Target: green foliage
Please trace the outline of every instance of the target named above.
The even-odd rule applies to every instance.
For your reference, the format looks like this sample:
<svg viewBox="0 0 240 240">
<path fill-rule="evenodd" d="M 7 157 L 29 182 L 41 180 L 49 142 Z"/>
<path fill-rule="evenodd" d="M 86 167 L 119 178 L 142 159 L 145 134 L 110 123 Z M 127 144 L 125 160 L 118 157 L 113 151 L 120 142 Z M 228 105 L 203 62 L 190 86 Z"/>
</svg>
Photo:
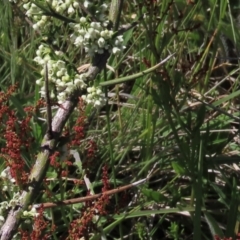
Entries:
<svg viewBox="0 0 240 240">
<path fill-rule="evenodd" d="M 180 232 L 179 225 L 175 222 L 171 222 L 170 226 L 168 230 L 169 237 L 172 239 L 176 240 L 185 239 L 181 237 L 181 233 L 183 236 L 183 230 L 184 232 L 183 228 Z"/>
<path fill-rule="evenodd" d="M 83 237 L 87 239 L 206 239 L 235 238 L 239 232 L 239 158 L 240 154 L 239 73 L 239 44 L 240 40 L 239 27 L 239 1 L 206 0 L 202 1 L 171 0 L 153 1 L 113 1 L 111 6 L 119 6 L 119 11 L 112 13 L 119 21 L 120 30 L 123 34 L 123 42 L 126 48 L 122 48 L 119 55 L 110 54 L 105 70 L 99 74 L 94 81 L 86 81 L 86 87 L 101 87 L 107 100 L 105 106 L 96 109 L 91 105 L 81 100 L 64 127 L 60 141 L 48 161 L 49 167 L 34 199 L 36 204 L 56 202 L 57 206 L 43 209 L 42 218 L 36 221 L 24 219 L 19 229 L 32 231 L 32 224 L 47 220 L 50 224 L 41 232 L 52 235 L 52 239 L 77 239 Z M 38 17 L 47 16 L 48 21 L 40 34 L 31 27 L 35 20 L 24 15 L 23 1 L 12 2 L 4 1 L 0 6 L 0 91 L 7 93 L 10 86 L 17 83 L 18 87 L 5 100 L 0 97 L 0 115 L 1 119 L 0 134 L 0 169 L 5 175 L 7 167 L 21 160 L 25 163 L 22 170 L 28 176 L 36 164 L 36 156 L 41 150 L 41 144 L 47 128 L 46 120 L 47 116 L 44 100 L 39 104 L 41 97 L 40 86 L 36 85 L 36 80 L 43 77 L 42 66 L 34 62 L 39 44 L 48 45 L 54 61 L 64 61 L 71 77 L 78 73 L 76 69 L 94 61 L 94 56 L 88 56 L 84 48 L 77 47 L 69 40 L 74 32 L 69 26 L 69 22 L 77 23 L 82 16 L 88 21 L 97 22 L 101 17 L 98 11 L 102 3 L 110 4 L 110 1 L 93 1 L 87 12 L 81 5 L 71 16 L 66 9 L 58 12 L 52 5 L 54 1 L 33 1 L 41 10 Z M 27 190 L 27 184 L 11 183 L 1 175 L 1 191 L 0 202 L 10 202 L 16 192 Z M 108 198 L 103 194 L 96 199 L 81 202 L 78 198 L 105 192 L 111 189 L 117 189 L 113 196 Z M 58 109 L 65 109 L 52 98 L 52 112 L 54 117 Z M 20 141 L 6 148 L 11 142 L 9 125 L 13 129 L 15 140 Z M 0 214 L 7 218 L 7 209 L 0 209 Z M 62 207 L 61 203 L 66 200 L 75 200 L 74 205 L 70 201 Z M 25 111 L 28 106 L 37 107 L 29 112 Z M 119 23 L 112 19 L 116 29 Z M 133 183 L 128 189 L 120 188 Z M 61 51 L 63 55 L 57 55 L 54 51 Z M 23 123 L 28 123 L 24 133 Z M 126 30 L 128 24 L 132 24 L 131 28 Z M 119 33 L 115 30 L 113 38 Z"/>
</svg>

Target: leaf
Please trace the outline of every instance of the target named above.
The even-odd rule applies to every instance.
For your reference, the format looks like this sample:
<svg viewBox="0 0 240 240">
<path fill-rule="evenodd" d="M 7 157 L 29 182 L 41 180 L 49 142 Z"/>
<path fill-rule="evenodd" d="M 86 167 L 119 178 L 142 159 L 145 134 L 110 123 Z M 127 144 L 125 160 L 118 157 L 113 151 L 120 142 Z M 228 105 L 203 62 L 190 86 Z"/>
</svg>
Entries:
<svg viewBox="0 0 240 240">
<path fill-rule="evenodd" d="M 232 190 L 229 207 L 228 215 L 227 220 L 226 237 L 230 237 L 234 235 L 235 226 L 237 221 L 238 207 L 239 203 L 238 196 L 239 195 L 236 183 L 236 179 L 234 177 L 233 179 Z"/>
<path fill-rule="evenodd" d="M 198 109 L 196 123 L 193 129 L 193 132 L 198 131 L 200 127 L 201 127 L 204 122 L 206 109 L 205 105 L 202 105 L 199 110 Z"/>
<path fill-rule="evenodd" d="M 204 214 L 205 218 L 210 230 L 210 231 L 214 239 L 216 235 L 220 237 L 221 238 L 225 237 L 224 236 L 223 232 L 222 231 L 219 226 L 219 225 L 216 221 L 211 215 L 210 213 L 206 212 Z"/>
<path fill-rule="evenodd" d="M 185 175 L 186 173 L 185 169 L 178 163 L 176 162 L 172 162 L 172 166 L 175 172 L 180 175 Z"/>
<path fill-rule="evenodd" d="M 152 200 L 156 202 L 160 202 L 166 200 L 166 197 L 162 194 L 156 191 L 150 190 L 152 189 L 146 189 L 146 188 L 142 190 L 142 193 L 149 199 L 147 200 Z"/>
<path fill-rule="evenodd" d="M 134 29 L 130 29 L 130 30 L 124 33 L 124 43 L 122 44 L 127 45 L 128 41 L 132 38 L 133 30 Z"/>
</svg>

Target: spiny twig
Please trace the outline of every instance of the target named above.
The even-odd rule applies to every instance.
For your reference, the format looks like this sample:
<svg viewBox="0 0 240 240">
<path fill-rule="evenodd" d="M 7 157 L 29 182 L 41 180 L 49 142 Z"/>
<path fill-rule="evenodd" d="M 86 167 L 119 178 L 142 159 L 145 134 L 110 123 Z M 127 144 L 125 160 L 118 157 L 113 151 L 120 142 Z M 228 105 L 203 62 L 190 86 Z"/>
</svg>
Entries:
<svg viewBox="0 0 240 240">
<path fill-rule="evenodd" d="M 45 95 L 47 115 L 47 134 L 49 135 L 49 139 L 53 138 L 52 137 L 52 116 L 51 103 L 49 91 L 49 86 L 48 75 L 48 71 L 47 62 L 45 65 Z"/>
<path fill-rule="evenodd" d="M 74 109 L 77 105 L 79 97 L 82 93 L 81 89 L 76 89 L 71 95 L 68 100 L 66 100 L 58 110 L 52 121 L 48 120 L 48 125 L 51 121 L 52 136 L 50 140 L 48 132 L 47 131 L 41 144 L 42 148 L 30 173 L 28 180 L 28 185 L 26 189 L 22 191 L 19 200 L 19 204 L 15 207 L 10 210 L 7 217 L 5 222 L 2 226 L 0 232 L 0 240 L 11 240 L 17 231 L 18 227 L 21 222 L 23 213 L 34 201 L 36 194 L 39 194 L 39 189 L 46 174 L 49 164 L 49 159 L 50 155 L 54 152 L 58 143 L 63 129 L 67 121 L 72 113 Z M 87 81 L 93 81 L 96 77 L 99 72 L 106 66 L 107 59 L 109 58 L 110 54 L 107 50 L 103 54 L 96 54 L 93 60 L 92 65 L 89 69 L 87 73 Z"/>
</svg>

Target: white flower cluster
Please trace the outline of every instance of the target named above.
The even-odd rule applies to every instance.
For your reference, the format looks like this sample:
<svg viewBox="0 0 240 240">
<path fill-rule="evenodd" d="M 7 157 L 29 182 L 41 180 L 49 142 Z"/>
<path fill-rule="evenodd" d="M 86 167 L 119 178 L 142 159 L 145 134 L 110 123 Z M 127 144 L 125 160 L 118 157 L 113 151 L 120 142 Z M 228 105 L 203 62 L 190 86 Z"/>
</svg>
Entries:
<svg viewBox="0 0 240 240">
<path fill-rule="evenodd" d="M 55 0 L 51 1 L 49 0 L 47 1 L 51 3 L 51 7 L 57 12 L 61 13 L 65 12 L 69 15 L 70 15 L 74 14 L 79 7 L 79 3 L 77 1 L 73 0 L 64 0 L 66 1 L 60 0 Z"/>
<path fill-rule="evenodd" d="M 23 7 L 26 11 L 27 9 L 26 14 L 27 16 L 32 18 L 34 21 L 35 22 L 32 27 L 36 30 L 41 29 L 46 29 L 51 25 L 51 21 L 48 20 L 52 17 L 49 17 L 45 16 L 40 8 L 35 4 L 30 2 L 31 1 L 25 1 L 28 3 L 23 4 Z M 52 1 L 48 0 L 49 4 L 51 4 L 51 7 L 57 12 L 61 13 L 65 13 L 70 16 L 76 12 L 79 7 L 79 3 L 77 1 L 71 0 L 64 0 L 66 1 L 58 0 L 54 0 Z"/>
<path fill-rule="evenodd" d="M 114 34 L 112 30 L 107 30 L 106 28 L 108 24 L 108 20 L 102 23 L 98 22 L 94 22 L 88 23 L 86 18 L 85 17 L 81 17 L 80 19 L 80 23 L 74 24 L 76 23 L 69 23 L 70 27 L 74 30 L 74 32 L 70 37 L 73 42 L 75 46 L 83 48 L 90 56 L 92 56 L 97 53 L 101 54 L 105 51 L 103 50 L 108 50 L 114 54 L 117 54 L 121 52 L 125 47 L 123 44 L 123 36 L 118 36 L 114 39 L 112 39 L 113 35 Z"/>
<path fill-rule="evenodd" d="M 86 85 L 84 81 L 86 80 L 86 74 L 76 74 L 72 78 L 68 73 L 65 62 L 61 60 L 52 60 L 50 55 L 51 51 L 50 48 L 47 47 L 43 45 L 40 45 L 36 53 L 38 55 L 34 59 L 37 63 L 43 67 L 43 69 L 41 72 L 42 77 L 36 81 L 37 85 L 41 86 L 40 92 L 42 97 L 45 97 L 45 78 L 44 80 L 45 72 L 45 64 L 47 64 L 48 71 L 48 75 L 49 87 L 53 86 L 54 87 L 51 92 L 50 94 L 53 99 L 55 95 L 54 89 L 58 92 L 57 96 L 59 103 L 61 103 L 66 100 L 67 96 L 73 91 L 73 89 L 77 87 L 82 89 L 86 87 Z"/>
<path fill-rule="evenodd" d="M 20 193 L 18 192 L 16 193 L 14 193 L 13 197 L 10 201 L 10 202 L 5 201 L 1 202 L 0 203 L 0 227 L 2 226 L 5 221 L 4 215 L 6 214 L 4 214 L 9 208 L 13 208 L 16 207 L 19 203 L 20 197 Z"/>
<path fill-rule="evenodd" d="M 80 6 L 80 2 L 89 11 L 94 12 L 94 16 L 99 22 L 91 22 L 85 17 L 78 18 L 79 22 L 77 23 L 70 23 L 69 26 L 72 30 L 72 34 L 70 36 L 70 41 L 77 47 L 84 49 L 89 56 L 93 56 L 96 54 L 101 54 L 106 50 L 114 54 L 119 54 L 125 47 L 123 44 L 123 36 L 118 36 L 113 39 L 114 31 L 106 29 L 110 22 L 107 19 L 108 4 L 99 5 L 99 1 L 87 1 L 81 0 L 77 1 L 73 0 L 46 0 L 52 9 L 60 14 L 74 18 L 79 16 L 83 10 Z M 76 74 L 73 72 L 69 72 L 65 62 L 61 60 L 55 60 L 61 53 L 57 52 L 53 53 L 51 49 L 44 45 L 40 45 L 33 60 L 42 67 L 41 78 L 36 81 L 36 84 L 41 87 L 40 92 L 41 96 L 45 98 L 45 66 L 47 63 L 50 94 L 51 98 L 57 97 L 59 103 L 64 102 L 71 92 L 76 88 L 80 88 L 82 89 L 87 87 L 86 83 L 87 76 L 85 73 L 81 74 Z M 34 23 L 33 26 L 34 29 L 47 30 L 49 25 L 59 24 L 59 20 L 57 23 L 52 17 L 44 15 L 44 11 L 30 0 L 23 0 L 23 7 L 26 11 L 26 15 L 32 18 Z M 105 101 L 101 94 L 100 89 L 88 88 L 88 95 L 84 97 L 87 102 L 97 106 L 102 105 Z"/>
<path fill-rule="evenodd" d="M 87 95 L 83 95 L 82 98 L 84 100 L 89 104 L 93 104 L 94 107 L 99 107 L 105 104 L 106 102 L 105 96 L 104 98 L 101 90 L 101 89 L 93 87 L 88 87 L 87 90 L 88 94 Z"/>
<path fill-rule="evenodd" d="M 97 7 L 98 8 L 94 10 L 94 14 L 95 18 L 102 22 L 106 21 L 108 15 L 107 13 L 109 6 L 105 3 L 101 5 Z M 88 9 L 92 8 L 95 3 L 96 5 L 99 0 L 94 2 L 93 0 L 89 1 L 84 1 L 83 6 L 87 9 Z"/>
<path fill-rule="evenodd" d="M 4 191 L 12 191 L 10 192 L 15 191 L 13 190 L 17 187 L 14 185 L 16 181 L 11 175 L 10 171 L 10 167 L 5 168 L 2 172 L 1 171 L 0 178 L 4 180 L 4 185 L 2 189 Z"/>
<path fill-rule="evenodd" d="M 28 17 L 32 17 L 35 22 L 32 27 L 36 30 L 44 28 L 46 28 L 48 24 L 48 17 L 43 15 L 42 14 L 42 10 L 36 5 L 35 4 L 28 1 L 27 3 L 23 4 L 23 7 L 26 11 L 27 9 L 26 14 Z"/>
<path fill-rule="evenodd" d="M 36 209 L 37 208 L 32 207 L 30 211 L 24 211 L 23 214 L 24 217 L 29 218 L 38 217 L 39 215 L 39 214 Z"/>
<path fill-rule="evenodd" d="M 32 18 L 34 21 L 33 27 L 35 30 L 40 29 L 46 29 L 52 24 L 49 20 L 51 17 L 44 16 L 42 10 L 35 4 L 28 0 L 24 0 L 25 4 L 23 4 L 23 8 L 27 11 L 26 14 L 27 16 Z M 66 16 L 71 17 L 75 14 L 79 14 L 79 10 L 81 13 L 81 10 L 79 2 L 74 0 L 47 0 L 48 3 L 54 11 L 55 11 Z M 100 21 L 104 21 L 106 19 L 108 7 L 107 4 L 103 4 L 94 12 L 94 16 Z M 93 2 L 91 1 L 82 1 L 83 6 L 87 9 L 93 6 Z M 10 0 L 8 1 L 12 1 L 16 2 L 16 0 Z"/>
</svg>

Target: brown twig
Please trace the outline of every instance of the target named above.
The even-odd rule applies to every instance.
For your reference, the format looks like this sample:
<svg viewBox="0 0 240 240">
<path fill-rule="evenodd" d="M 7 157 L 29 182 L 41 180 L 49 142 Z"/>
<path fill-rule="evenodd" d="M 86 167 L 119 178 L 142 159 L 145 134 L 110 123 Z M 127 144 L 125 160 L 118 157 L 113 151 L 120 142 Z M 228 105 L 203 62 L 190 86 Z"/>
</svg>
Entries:
<svg viewBox="0 0 240 240">
<path fill-rule="evenodd" d="M 124 191 L 130 188 L 135 187 L 143 183 L 148 179 L 146 178 L 144 179 L 143 179 L 134 183 L 120 187 L 107 191 L 106 192 L 88 196 L 85 197 L 75 198 L 67 200 L 55 202 L 50 202 L 42 204 L 34 204 L 33 207 L 37 209 L 41 207 L 45 209 L 50 208 L 59 207 L 59 206 L 75 204 L 83 202 L 90 201 L 94 200 L 100 197 L 104 194 L 109 196 L 110 195 Z M 29 208 L 30 210 L 32 207 L 31 205 Z"/>
</svg>

